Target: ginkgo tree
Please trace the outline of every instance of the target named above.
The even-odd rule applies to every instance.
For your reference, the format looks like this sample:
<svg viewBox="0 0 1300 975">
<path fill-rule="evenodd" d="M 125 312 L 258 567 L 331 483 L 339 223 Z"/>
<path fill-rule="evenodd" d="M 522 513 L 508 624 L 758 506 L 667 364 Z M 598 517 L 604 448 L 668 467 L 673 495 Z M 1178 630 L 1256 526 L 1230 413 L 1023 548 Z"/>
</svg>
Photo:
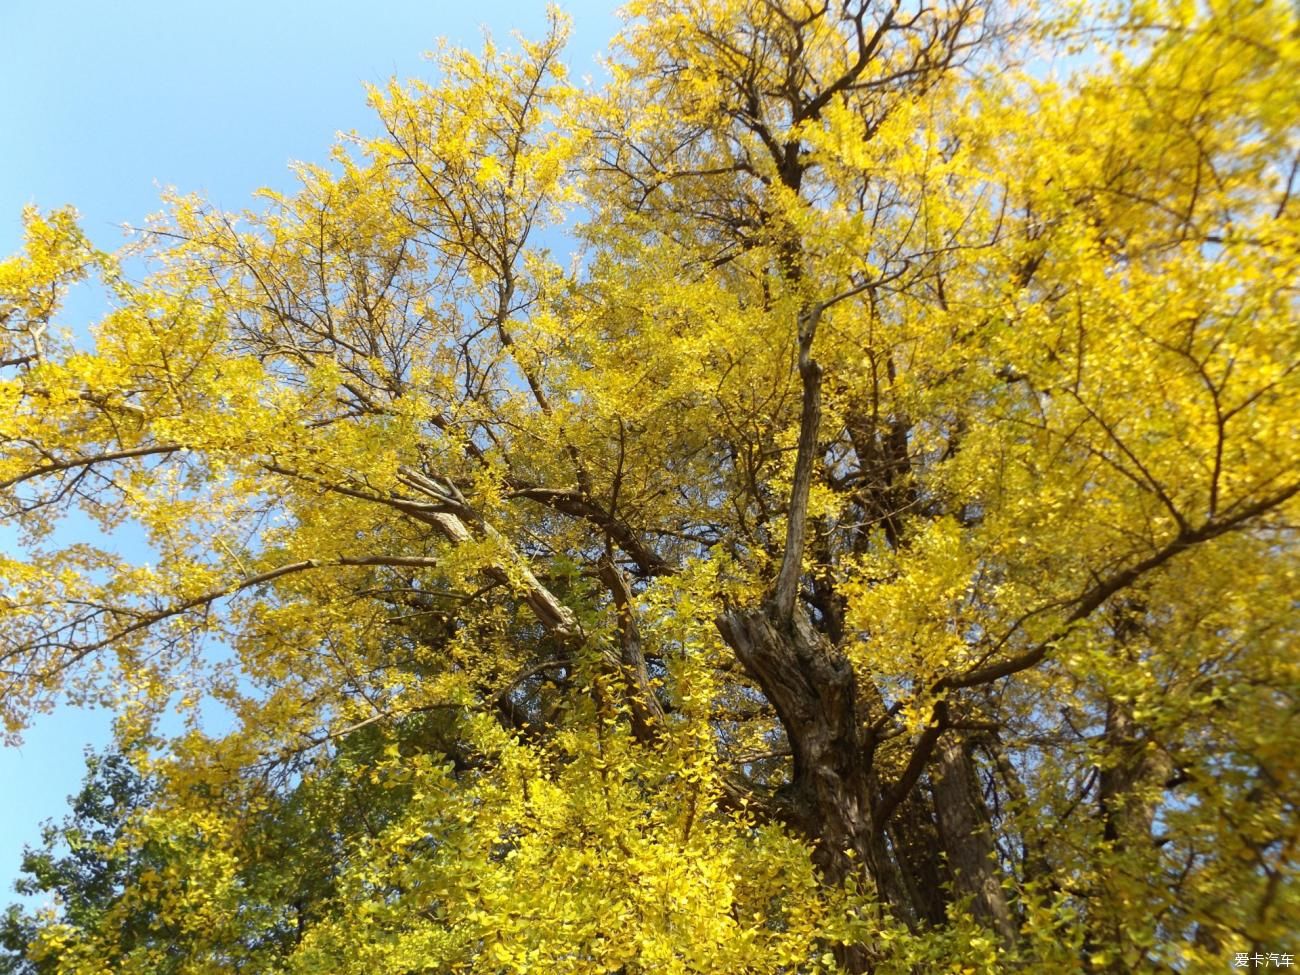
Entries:
<svg viewBox="0 0 1300 975">
<path fill-rule="evenodd" d="M 87 854 L 115 866 L 92 911 L 53 908 L 25 922 L 25 963 L 35 972 L 603 972 L 1222 971 L 1238 952 L 1283 951 L 1300 925 L 1297 592 L 1300 474 L 1297 179 L 1300 25 L 1284 0 L 1062 7 L 975 1 L 633 0 L 599 87 L 568 80 L 560 14 L 544 39 L 436 55 L 436 80 L 373 88 L 380 137 L 344 140 L 326 166 L 299 166 L 300 188 L 235 215 L 177 195 L 139 239 L 150 272 L 138 281 L 80 234 L 71 210 L 26 214 L 27 249 L 0 267 L 0 504 L 23 541 L 1 560 L 0 705 L 10 736 L 62 698 L 116 706 L 119 747 L 151 785 L 140 801 L 111 812 Z M 88 274 L 102 279 L 113 305 L 83 344 L 58 329 L 60 295 Z M 129 522 L 148 538 L 147 564 L 110 541 Z M 176 707 L 192 719 L 188 733 L 163 737 L 157 720 Z M 232 730 L 205 735 L 203 709 L 228 709 Z"/>
</svg>

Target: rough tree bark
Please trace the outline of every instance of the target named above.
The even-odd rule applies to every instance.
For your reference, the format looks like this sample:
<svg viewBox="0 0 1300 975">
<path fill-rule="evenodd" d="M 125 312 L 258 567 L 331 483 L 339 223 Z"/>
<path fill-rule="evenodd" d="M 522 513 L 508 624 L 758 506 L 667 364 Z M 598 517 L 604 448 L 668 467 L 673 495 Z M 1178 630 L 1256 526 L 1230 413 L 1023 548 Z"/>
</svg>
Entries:
<svg viewBox="0 0 1300 975">
<path fill-rule="evenodd" d="M 914 917 L 905 888 L 883 848 L 883 823 L 875 821 L 875 786 L 872 771 L 875 741 L 850 660 L 815 628 L 797 597 L 806 538 L 808 497 L 819 444 L 822 370 L 811 354 L 817 327 L 826 303 L 806 309 L 798 320 L 798 368 L 803 389 L 800 428 L 781 567 L 770 597 L 759 606 L 733 608 L 717 618 L 718 630 L 772 704 L 786 732 L 794 758 L 788 805 L 794 826 L 814 844 L 813 860 L 827 886 L 871 880 L 884 900 L 900 908 L 909 922 Z M 839 963 L 853 972 L 868 971 L 871 962 L 867 945 L 850 945 L 836 949 Z"/>
<path fill-rule="evenodd" d="M 1000 881 L 990 820 L 980 789 L 974 763 L 965 744 L 954 735 L 941 739 L 936 749 L 936 766 L 932 776 L 933 792 L 942 847 L 953 879 L 953 891 L 957 898 L 970 897 L 973 913 L 981 922 L 997 931 L 1008 948 L 1015 943 L 1017 928 Z"/>
</svg>

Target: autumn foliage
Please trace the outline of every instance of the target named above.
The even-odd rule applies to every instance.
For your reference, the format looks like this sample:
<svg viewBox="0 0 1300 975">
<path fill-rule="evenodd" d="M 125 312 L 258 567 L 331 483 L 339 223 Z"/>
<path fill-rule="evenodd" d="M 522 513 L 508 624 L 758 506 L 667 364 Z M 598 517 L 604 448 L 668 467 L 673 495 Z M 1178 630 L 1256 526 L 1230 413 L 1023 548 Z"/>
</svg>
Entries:
<svg viewBox="0 0 1300 975">
<path fill-rule="evenodd" d="M 1300 923 L 1299 607 L 1300 335 L 1297 325 L 1300 26 L 1286 0 L 1041 7 L 971 1 L 633 0 L 599 85 L 568 78 L 561 15 L 543 39 L 436 55 L 434 79 L 373 88 L 378 137 L 344 139 L 326 165 L 299 166 L 300 188 L 235 215 L 178 195 L 122 255 L 96 250 L 67 210 L 26 214 L 27 249 L 0 267 L 0 505 L 22 540 L 0 558 L 0 710 L 11 738 L 37 713 L 66 698 L 118 708 L 117 755 L 94 766 L 77 861 L 39 860 L 54 907 L 22 920 L 21 972 L 681 973 L 1229 971 L 1235 951 L 1295 950 Z M 87 275 L 105 283 L 113 307 L 83 340 L 61 327 L 60 296 Z M 179 709 L 190 731 L 164 736 L 160 720 Z"/>
</svg>

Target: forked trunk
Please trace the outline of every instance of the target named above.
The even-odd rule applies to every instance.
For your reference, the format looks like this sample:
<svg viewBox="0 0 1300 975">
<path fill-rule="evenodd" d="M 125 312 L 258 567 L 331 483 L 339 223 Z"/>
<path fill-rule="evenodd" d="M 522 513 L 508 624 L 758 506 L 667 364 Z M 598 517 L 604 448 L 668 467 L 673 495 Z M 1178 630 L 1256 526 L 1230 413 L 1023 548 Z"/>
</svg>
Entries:
<svg viewBox="0 0 1300 975">
<path fill-rule="evenodd" d="M 733 610 L 717 619 L 719 630 L 772 703 L 786 731 L 793 755 L 793 780 L 788 790 L 791 825 L 813 843 L 813 860 L 826 886 L 873 884 L 880 899 L 911 924 L 915 918 L 908 891 L 885 848 L 882 835 L 873 822 L 872 747 L 851 664 L 812 624 L 798 606 L 785 626 L 770 605 L 759 609 Z M 868 946 L 852 945 L 836 949 L 837 961 L 851 972 L 869 971 L 872 958 Z"/>
</svg>

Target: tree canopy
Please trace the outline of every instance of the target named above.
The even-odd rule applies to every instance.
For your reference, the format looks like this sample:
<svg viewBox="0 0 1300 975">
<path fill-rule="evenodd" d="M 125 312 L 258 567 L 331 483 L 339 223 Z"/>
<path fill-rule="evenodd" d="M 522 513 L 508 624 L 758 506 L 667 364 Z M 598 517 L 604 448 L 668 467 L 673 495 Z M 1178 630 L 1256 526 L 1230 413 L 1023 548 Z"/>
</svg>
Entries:
<svg viewBox="0 0 1300 975">
<path fill-rule="evenodd" d="M 561 14 L 544 38 L 436 54 L 436 78 L 372 88 L 380 136 L 343 139 L 326 165 L 299 165 L 300 187 L 234 214 L 176 195 L 124 255 L 96 249 L 68 210 L 26 213 L 26 250 L 0 266 L 0 505 L 22 544 L 0 557 L 0 708 L 9 736 L 62 699 L 117 707 L 117 755 L 99 760 L 63 836 L 76 856 L 33 855 L 33 889 L 61 891 L 54 906 L 5 928 L 29 972 L 416 972 L 677 973 L 1225 971 L 1237 952 L 1282 951 L 1298 929 L 1300 431 L 1298 132 L 1300 25 L 1286 0 L 1062 6 L 958 0 L 632 0 L 600 86 L 568 78 Z M 59 329 L 61 296 L 87 275 L 103 280 L 113 302 L 88 341 Z M 111 540 L 128 523 L 148 540 L 133 558 Z M 190 730 L 163 736 L 159 718 L 179 708 Z M 230 730 L 204 732 L 203 712 L 228 711 Z"/>
</svg>

